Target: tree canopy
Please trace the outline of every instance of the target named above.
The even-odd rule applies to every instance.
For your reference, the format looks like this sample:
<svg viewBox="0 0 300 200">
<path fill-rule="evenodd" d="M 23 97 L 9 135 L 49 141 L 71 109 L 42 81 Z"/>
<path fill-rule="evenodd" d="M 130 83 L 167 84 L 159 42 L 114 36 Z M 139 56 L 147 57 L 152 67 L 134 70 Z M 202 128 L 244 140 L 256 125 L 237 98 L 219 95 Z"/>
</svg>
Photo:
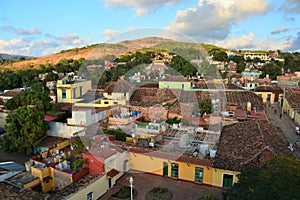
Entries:
<svg viewBox="0 0 300 200">
<path fill-rule="evenodd" d="M 241 172 L 238 176 L 239 182 L 236 184 L 225 193 L 224 194 L 224 199 L 239 199 L 244 200 L 261 199 L 265 200 L 272 199 L 295 199 L 293 200 L 300 199 L 300 192 L 299 188 L 300 182 L 300 161 L 287 157 L 279 156 L 266 163 L 262 166 L 258 168 L 248 168 Z"/>
<path fill-rule="evenodd" d="M 9 133 L 3 137 L 0 142 L 5 151 L 10 152 L 25 152 L 30 155 L 33 151 L 33 148 L 39 146 L 39 139 L 46 135 L 46 133 L 49 127 L 43 120 L 43 113 L 37 112 L 33 109 L 25 107 L 21 107 L 14 113 L 10 113 L 6 118 L 7 125 L 5 127 Z"/>
<path fill-rule="evenodd" d="M 18 94 L 11 99 L 8 100 L 5 104 L 4 108 L 10 110 L 18 109 L 19 107 L 31 105 L 35 105 L 37 110 L 43 113 L 51 109 L 53 105 L 50 103 L 49 90 L 43 83 L 35 83 L 37 84 L 33 84 L 30 91 L 25 91 Z"/>
</svg>

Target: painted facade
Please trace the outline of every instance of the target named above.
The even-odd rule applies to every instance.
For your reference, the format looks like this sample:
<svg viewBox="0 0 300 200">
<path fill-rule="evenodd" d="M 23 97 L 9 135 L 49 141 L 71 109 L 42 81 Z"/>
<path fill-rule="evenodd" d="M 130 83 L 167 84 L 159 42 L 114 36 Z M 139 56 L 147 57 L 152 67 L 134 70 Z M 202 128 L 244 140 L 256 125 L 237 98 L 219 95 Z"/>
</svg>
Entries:
<svg viewBox="0 0 300 200">
<path fill-rule="evenodd" d="M 187 81 L 183 82 L 184 81 L 159 81 L 159 88 L 162 89 L 177 89 L 188 90 L 192 89 L 192 83 Z"/>
<path fill-rule="evenodd" d="M 129 155 L 130 168 L 134 170 L 140 171 L 157 175 L 164 176 L 175 179 L 188 181 L 200 184 L 203 184 L 215 186 L 222 187 L 223 175 L 224 174 L 234 175 L 232 176 L 234 177 L 233 181 L 237 183 L 237 176 L 238 172 L 232 172 L 232 171 L 216 169 L 208 165 L 194 164 L 187 162 L 180 161 L 176 161 L 176 159 L 172 159 L 155 157 L 146 153 L 138 153 L 130 152 Z"/>
<path fill-rule="evenodd" d="M 89 80 L 80 80 L 70 81 L 66 80 L 62 79 L 64 80 L 59 80 L 58 79 L 56 88 L 57 90 L 57 102 L 60 103 L 73 103 L 80 100 L 81 99 L 76 99 L 87 93 L 88 90 L 91 90 L 91 81 Z"/>
<path fill-rule="evenodd" d="M 255 91 L 255 95 L 256 93 L 257 95 L 262 97 L 263 103 L 270 102 L 270 103 L 279 102 L 282 97 L 283 99 L 283 94 L 274 93 L 270 91 L 268 92 L 259 92 Z"/>
</svg>

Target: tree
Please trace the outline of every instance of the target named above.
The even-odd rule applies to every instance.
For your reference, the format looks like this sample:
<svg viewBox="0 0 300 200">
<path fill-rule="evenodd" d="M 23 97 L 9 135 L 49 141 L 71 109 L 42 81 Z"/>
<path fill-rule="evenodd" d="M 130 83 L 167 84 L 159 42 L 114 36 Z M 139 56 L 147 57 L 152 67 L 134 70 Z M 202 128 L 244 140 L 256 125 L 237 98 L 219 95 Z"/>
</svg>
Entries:
<svg viewBox="0 0 300 200">
<path fill-rule="evenodd" d="M 171 62 L 170 67 L 177 71 L 178 72 L 183 76 L 185 77 L 190 75 L 191 76 L 196 74 L 197 70 L 191 63 L 182 57 L 178 55 L 177 55 L 175 56 L 174 56 Z"/>
<path fill-rule="evenodd" d="M 271 62 L 269 63 L 268 63 L 263 66 L 262 66 L 261 70 L 262 72 L 261 76 L 262 78 L 266 77 L 266 76 L 268 73 L 271 80 L 277 79 L 276 78 L 277 76 L 282 74 L 282 66 L 280 66 L 280 62 Z"/>
<path fill-rule="evenodd" d="M 300 161 L 287 157 L 279 156 L 266 163 L 262 166 L 257 168 L 248 168 L 242 171 L 238 176 L 239 182 L 236 184 L 225 193 L 223 194 L 225 199 L 240 199 L 244 200 L 261 199 L 300 199 L 300 192 L 299 188 L 300 182 Z"/>
<path fill-rule="evenodd" d="M 51 72 L 48 72 L 47 77 L 46 75 L 45 80 L 46 82 L 51 81 L 56 81 L 59 77 L 55 72 L 54 74 L 51 70 Z"/>
<path fill-rule="evenodd" d="M 25 91 L 19 94 L 18 94 L 11 99 L 8 100 L 5 104 L 5 109 L 13 110 L 23 106 L 34 105 L 36 106 L 37 111 L 44 113 L 49 110 L 51 110 L 53 106 L 50 102 L 51 100 L 49 96 L 49 89 L 42 83 L 36 83 L 31 86 L 31 91 Z"/>
<path fill-rule="evenodd" d="M 127 137 L 126 133 L 123 132 L 122 129 L 110 129 L 102 131 L 106 134 L 114 135 L 116 140 L 121 141 L 126 141 L 126 135 Z"/>
<path fill-rule="evenodd" d="M 5 127 L 9 133 L 3 137 L 1 141 L 1 144 L 6 152 L 25 152 L 30 155 L 33 151 L 33 148 L 39 146 L 39 139 L 46 135 L 48 129 L 49 129 L 48 125 L 44 122 L 43 117 L 43 113 L 37 112 L 33 109 L 25 107 L 21 107 L 14 113 L 10 113 L 6 118 L 7 125 Z"/>
<path fill-rule="evenodd" d="M 208 52 L 208 54 L 213 56 L 213 60 L 224 62 L 227 62 L 228 60 L 228 58 L 227 53 L 219 49 L 213 49 Z"/>
<path fill-rule="evenodd" d="M 213 109 L 213 105 L 212 104 L 211 99 L 207 98 L 202 99 L 198 100 L 198 102 L 194 104 L 194 108 L 193 108 L 195 113 L 201 113 L 201 115 L 202 117 L 204 113 L 208 113 L 206 114 L 212 113 Z"/>
</svg>

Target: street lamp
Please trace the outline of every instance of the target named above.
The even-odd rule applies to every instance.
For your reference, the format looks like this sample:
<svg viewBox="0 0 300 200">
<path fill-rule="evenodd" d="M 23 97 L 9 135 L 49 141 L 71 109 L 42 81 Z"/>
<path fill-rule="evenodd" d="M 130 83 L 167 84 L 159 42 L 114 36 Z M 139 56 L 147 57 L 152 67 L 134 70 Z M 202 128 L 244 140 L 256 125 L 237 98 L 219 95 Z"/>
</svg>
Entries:
<svg viewBox="0 0 300 200">
<path fill-rule="evenodd" d="M 131 200 L 133 200 L 133 180 L 134 182 L 132 175 L 129 180 L 130 184 L 130 190 L 131 196 Z"/>
</svg>

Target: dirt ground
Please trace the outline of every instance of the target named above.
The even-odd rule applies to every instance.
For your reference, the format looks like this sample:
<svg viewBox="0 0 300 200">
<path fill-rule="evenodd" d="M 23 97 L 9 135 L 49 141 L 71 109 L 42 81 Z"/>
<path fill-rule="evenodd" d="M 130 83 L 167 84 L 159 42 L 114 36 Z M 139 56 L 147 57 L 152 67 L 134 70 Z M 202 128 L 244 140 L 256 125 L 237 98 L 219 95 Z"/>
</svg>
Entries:
<svg viewBox="0 0 300 200">
<path fill-rule="evenodd" d="M 8 153 L 6 152 L 2 149 L 0 149 L 0 162 L 13 161 L 20 164 L 24 165 L 26 161 L 28 161 L 30 157 L 30 156 L 27 155 L 23 153 Z"/>
</svg>

